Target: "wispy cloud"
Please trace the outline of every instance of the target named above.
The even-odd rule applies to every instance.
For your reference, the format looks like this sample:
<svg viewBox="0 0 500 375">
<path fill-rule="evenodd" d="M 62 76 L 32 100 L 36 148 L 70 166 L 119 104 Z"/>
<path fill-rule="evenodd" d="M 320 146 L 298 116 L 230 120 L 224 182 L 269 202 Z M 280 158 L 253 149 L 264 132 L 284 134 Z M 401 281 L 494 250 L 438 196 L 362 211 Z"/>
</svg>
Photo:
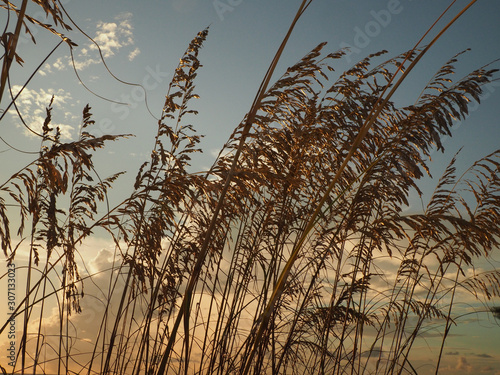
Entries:
<svg viewBox="0 0 500 375">
<path fill-rule="evenodd" d="M 48 63 L 47 63 L 39 70 L 39 74 L 46 77 L 47 73 L 52 73 L 52 66 Z"/>
<path fill-rule="evenodd" d="M 484 353 L 480 354 L 476 354 L 477 357 L 482 358 L 494 358 L 491 355 Z"/>
<path fill-rule="evenodd" d="M 131 62 L 136 56 L 138 56 L 140 54 L 140 50 L 137 46 L 133 51 L 129 53 L 128 57 Z"/>
</svg>

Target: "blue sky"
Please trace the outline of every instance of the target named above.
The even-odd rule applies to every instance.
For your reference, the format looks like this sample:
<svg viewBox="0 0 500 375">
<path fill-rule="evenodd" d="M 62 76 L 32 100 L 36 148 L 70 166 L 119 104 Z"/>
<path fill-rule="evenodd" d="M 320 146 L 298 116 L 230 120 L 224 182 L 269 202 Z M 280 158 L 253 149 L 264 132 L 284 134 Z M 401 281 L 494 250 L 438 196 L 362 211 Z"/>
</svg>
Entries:
<svg viewBox="0 0 500 375">
<path fill-rule="evenodd" d="M 143 85 L 147 95 L 147 105 L 142 91 L 138 87 L 120 83 L 108 73 L 91 42 L 75 29 L 66 35 L 79 45 L 73 51 L 79 75 L 86 86 L 99 96 L 128 105 L 113 103 L 88 92 L 81 84 L 69 62 L 69 48 L 62 44 L 36 75 L 23 96 L 23 116 L 28 125 L 38 129 L 43 121 L 44 109 L 51 95 L 55 95 L 53 125 L 59 124 L 68 140 L 76 136 L 84 105 L 90 103 L 96 124 L 95 133 L 132 133 L 136 137 L 114 143 L 97 157 L 98 171 L 104 176 L 122 170 L 129 172 L 116 187 L 115 204 L 130 192 L 129 182 L 134 179 L 138 168 L 148 157 L 156 130 L 155 117 L 159 117 L 170 78 L 187 45 L 197 32 L 210 25 L 208 38 L 199 56 L 203 66 L 198 75 L 196 92 L 202 97 L 192 105 L 201 113 L 191 121 L 199 133 L 205 135 L 202 145 L 205 154 L 193 160 L 193 170 L 206 170 L 219 150 L 248 110 L 263 77 L 300 3 L 296 0 L 155 0 L 142 2 L 125 0 L 86 1 L 66 0 L 61 2 L 76 24 L 100 45 L 107 64 L 114 75 L 124 81 Z M 452 1 L 410 0 L 357 1 L 339 0 L 314 0 L 299 22 L 276 70 L 276 78 L 319 43 L 326 41 L 325 52 L 333 52 L 343 47 L 351 47 L 352 54 L 335 66 L 338 73 L 371 53 L 386 49 L 388 58 L 410 49 Z M 461 56 L 457 65 L 457 79 L 471 71 L 500 57 L 500 1 L 477 1 L 429 52 L 396 95 L 396 101 L 402 105 L 411 104 L 437 69 L 456 53 L 468 48 L 473 50 Z M 500 82 L 488 86 L 482 104 L 474 109 L 467 120 L 457 124 L 454 137 L 445 141 L 446 154 L 435 153 L 432 173 L 438 177 L 455 152 L 463 146 L 459 166 L 463 167 L 500 147 L 500 125 L 499 120 Z M 482 332 L 498 335 L 500 328 L 491 322 L 471 323 L 472 330 L 459 333 L 465 336 L 456 336 L 448 356 L 449 373 L 463 373 L 468 369 L 478 370 L 478 361 L 497 370 L 483 372 L 493 374 L 500 369 L 500 357 L 485 357 L 500 348 L 500 341 L 491 340 L 486 348 L 473 335 Z M 16 117 L 8 114 L 2 122 L 0 134 L 8 144 L 0 143 L 0 177 L 2 182 L 36 155 L 14 151 L 10 146 L 28 152 L 37 153 L 39 140 L 29 135 Z M 11 75 L 12 85 L 21 85 L 60 39 L 44 30 L 35 33 L 36 45 L 25 39 L 20 42 L 18 52 L 25 62 L 24 68 L 13 64 Z M 443 25 L 469 2 L 457 1 L 438 26 Z M 468 347 L 467 342 L 476 342 L 476 349 Z M 0 16 L 1 25 L 6 23 L 3 12 Z M 7 104 L 5 92 L 1 108 Z M 39 12 L 34 5 L 28 11 Z"/>
<path fill-rule="evenodd" d="M 79 45 L 73 50 L 79 75 L 87 87 L 100 96 L 129 105 L 121 105 L 103 100 L 87 91 L 79 82 L 69 61 L 69 48 L 62 44 L 29 85 L 32 106 L 27 106 L 24 114 L 26 122 L 39 127 L 48 99 L 52 93 L 56 94 L 53 123 L 61 126 L 67 136 L 75 136 L 82 108 L 87 102 L 92 106 L 98 133 L 134 133 L 136 137 L 109 147 L 103 174 L 111 173 L 122 165 L 134 171 L 148 154 L 155 131 L 156 118 L 160 114 L 169 79 L 188 43 L 198 31 L 210 25 L 210 33 L 200 56 L 203 67 L 198 74 L 197 91 L 201 98 L 192 104 L 201 114 L 192 121 L 200 134 L 206 135 L 202 144 L 205 153 L 194 161 L 194 169 L 206 169 L 221 146 L 248 110 L 263 76 L 298 6 L 298 1 L 186 0 L 159 0 L 146 3 L 114 0 L 80 2 L 72 0 L 62 2 L 75 23 L 100 44 L 107 64 L 115 76 L 124 81 L 143 85 L 147 95 L 147 107 L 142 89 L 117 82 L 105 69 L 92 43 L 75 30 L 66 34 Z M 329 42 L 324 51 L 331 52 L 350 46 L 352 54 L 335 65 L 339 72 L 370 53 L 386 49 L 388 58 L 410 49 L 451 2 L 440 2 L 401 0 L 379 1 L 313 1 L 296 28 L 276 70 L 276 77 L 322 41 Z M 498 14 L 500 10 L 499 2 L 478 2 L 451 28 L 423 60 L 396 96 L 396 100 L 403 105 L 412 103 L 435 71 L 452 56 L 468 47 L 473 50 L 462 56 L 457 64 L 457 78 L 500 57 Z M 495 149 L 499 145 L 493 134 L 498 134 L 497 109 L 500 87 L 498 83 L 488 88 L 487 98 L 468 120 L 458 125 L 454 138 L 445 142 L 448 154 L 436 156 L 436 161 L 446 163 L 460 147 L 465 146 L 462 155 L 463 165 Z M 27 38 L 21 41 L 19 53 L 26 62 L 24 67 L 14 66 L 11 72 L 14 84 L 22 84 L 59 38 L 38 29 L 35 46 Z M 35 138 L 19 136 L 24 132 L 14 115 L 3 122 L 2 137 L 11 145 L 25 151 L 36 151 L 39 145 Z M 440 26 L 465 5 L 467 1 L 457 1 Z M 21 156 L 4 144 L 0 144 L 4 156 L 11 155 Z M 443 165 L 439 163 L 435 173 L 439 175 Z M 2 174 L 10 174 L 13 170 L 3 170 Z M 34 117 L 35 108 L 42 113 Z"/>
</svg>

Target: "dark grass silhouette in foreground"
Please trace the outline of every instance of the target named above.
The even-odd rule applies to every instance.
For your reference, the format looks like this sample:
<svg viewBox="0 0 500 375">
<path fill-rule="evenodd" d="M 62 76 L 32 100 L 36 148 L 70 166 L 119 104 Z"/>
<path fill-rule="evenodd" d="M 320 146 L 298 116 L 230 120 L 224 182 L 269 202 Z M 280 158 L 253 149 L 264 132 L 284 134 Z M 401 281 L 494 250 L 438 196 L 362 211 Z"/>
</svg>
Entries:
<svg viewBox="0 0 500 375">
<path fill-rule="evenodd" d="M 62 143 L 57 130 L 51 128 L 51 105 L 47 109 L 39 156 L 0 186 L 0 233 L 4 255 L 13 262 L 20 245 L 7 218 L 20 214 L 20 226 L 14 230 L 29 250 L 28 289 L 16 312 L 23 322 L 23 333 L 16 368 L 39 372 L 50 367 L 56 372 L 142 374 L 185 373 L 223 374 L 230 373 L 314 374 L 413 373 L 412 347 L 427 324 L 440 324 L 442 336 L 441 353 L 434 359 L 437 373 L 444 344 L 456 318 L 453 308 L 461 291 L 486 299 L 500 295 L 500 271 L 471 272 L 476 261 L 489 258 L 500 237 L 500 150 L 484 157 L 458 176 L 454 155 L 422 213 L 404 213 L 411 192 L 420 193 L 417 181 L 427 173 L 430 153 L 435 149 L 443 150 L 442 135 L 451 135 L 453 120 L 466 117 L 470 102 L 479 101 L 483 86 L 490 82 L 495 70 L 485 66 L 458 80 L 452 80 L 457 54 L 432 77 L 414 104 L 399 108 L 390 100 L 402 72 L 409 72 L 428 47 L 413 50 L 380 63 L 385 51 L 369 56 L 335 78 L 334 63 L 345 55 L 345 50 L 325 55 L 321 43 L 268 88 L 264 83 L 248 115 L 234 131 L 211 169 L 204 174 L 190 172 L 190 154 L 198 152 L 200 139 L 191 123 L 197 113 L 188 106 L 196 98 L 194 81 L 201 65 L 197 56 L 209 30 L 204 30 L 189 44 L 169 87 L 150 158 L 138 171 L 132 195 L 115 207 L 106 206 L 106 196 L 120 174 L 97 179 L 92 154 L 122 136 L 93 136 L 91 107 L 85 106 L 79 140 Z M 83 273 L 78 261 L 81 241 L 103 228 L 113 240 L 118 261 L 110 272 L 98 333 L 82 353 L 76 321 L 85 298 L 84 287 L 103 275 Z M 43 335 L 45 304 L 57 300 L 59 325 L 55 337 Z M 9 199 L 17 204 L 17 210 L 8 205 Z"/>
</svg>

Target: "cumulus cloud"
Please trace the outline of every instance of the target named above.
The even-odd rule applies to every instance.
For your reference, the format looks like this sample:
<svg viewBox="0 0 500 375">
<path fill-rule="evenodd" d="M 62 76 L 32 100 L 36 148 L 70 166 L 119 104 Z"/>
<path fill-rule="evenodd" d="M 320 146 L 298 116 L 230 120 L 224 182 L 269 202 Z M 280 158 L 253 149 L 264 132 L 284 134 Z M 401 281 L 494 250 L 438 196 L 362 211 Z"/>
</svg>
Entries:
<svg viewBox="0 0 500 375">
<path fill-rule="evenodd" d="M 100 48 L 103 58 L 111 58 L 124 48 L 128 48 L 128 59 L 131 61 L 140 54 L 140 49 L 134 46 L 135 43 L 134 38 L 132 20 L 132 13 L 128 12 L 124 12 L 117 15 L 112 22 L 97 21 L 96 30 L 93 40 L 98 44 L 99 48 L 95 44 L 89 41 L 79 49 L 75 49 L 74 60 L 76 70 L 82 70 L 92 65 L 99 64 L 101 60 L 99 53 Z M 51 66 L 56 70 L 64 70 L 73 65 L 70 56 L 64 56 L 57 59 Z M 50 66 L 43 68 L 40 72 L 41 76 L 51 72 Z"/>
<path fill-rule="evenodd" d="M 70 340 L 70 350 L 73 355 L 70 360 L 70 366 L 79 361 L 87 362 L 94 348 L 94 343 L 99 331 L 101 322 L 108 306 L 108 295 L 110 279 L 112 277 L 117 281 L 115 285 L 115 295 L 109 301 L 110 309 L 108 309 L 110 320 L 114 318 L 124 285 L 125 278 L 116 266 L 114 259 L 114 242 L 110 240 L 91 238 L 86 240 L 81 249 L 89 259 L 88 268 L 80 267 L 80 273 L 84 281 L 83 290 L 86 294 L 80 299 L 81 313 L 72 313 L 70 317 L 71 324 L 67 327 Z M 51 374 L 57 373 L 57 361 L 51 349 L 58 347 L 60 328 L 60 312 L 61 305 L 55 304 L 55 299 L 47 298 L 41 329 L 42 358 L 47 359 L 44 364 L 44 373 Z M 27 341 L 28 353 L 34 353 L 39 322 L 40 305 L 35 305 L 28 327 L 29 332 Z M 8 343 L 0 341 L 0 364 L 7 363 Z M 60 284 L 60 280 L 52 279 L 51 285 L 57 288 Z M 17 349 L 20 341 L 20 332 L 18 328 L 17 337 Z M 17 327 L 20 327 L 22 322 L 21 318 L 17 318 Z M 18 361 L 16 369 L 19 369 L 20 361 Z M 88 271 L 92 275 L 91 279 L 87 278 L 89 275 Z M 30 358 L 27 366 L 31 365 Z M 6 338 L 2 334 L 1 339 Z M 22 274 L 18 274 L 19 279 Z"/>
<path fill-rule="evenodd" d="M 46 108 L 49 104 L 52 97 L 54 94 L 53 109 L 52 115 L 53 121 L 48 125 L 54 129 L 59 127 L 62 139 L 71 139 L 73 131 L 75 126 L 70 124 L 79 124 L 79 117 L 73 114 L 82 112 L 80 111 L 68 111 L 71 107 L 75 107 L 76 103 L 69 92 L 62 89 L 42 89 L 37 90 L 24 88 L 16 101 L 23 120 L 30 129 L 39 134 L 42 133 L 42 128 L 46 115 Z M 23 127 L 26 135 L 34 136 L 34 133 L 25 128 L 15 109 L 11 109 L 9 112 L 18 127 Z M 16 84 L 13 88 L 13 94 L 16 95 L 22 87 Z"/>
<path fill-rule="evenodd" d="M 99 21 L 97 25 L 97 32 L 94 40 L 99 46 L 103 55 L 105 58 L 113 56 L 115 53 L 123 47 L 134 45 L 133 31 L 133 27 L 131 23 L 132 13 L 126 12 L 127 13 L 122 13 L 115 17 L 115 22 L 107 22 Z M 97 47 L 94 43 L 89 45 L 90 50 L 97 50 Z"/>
</svg>

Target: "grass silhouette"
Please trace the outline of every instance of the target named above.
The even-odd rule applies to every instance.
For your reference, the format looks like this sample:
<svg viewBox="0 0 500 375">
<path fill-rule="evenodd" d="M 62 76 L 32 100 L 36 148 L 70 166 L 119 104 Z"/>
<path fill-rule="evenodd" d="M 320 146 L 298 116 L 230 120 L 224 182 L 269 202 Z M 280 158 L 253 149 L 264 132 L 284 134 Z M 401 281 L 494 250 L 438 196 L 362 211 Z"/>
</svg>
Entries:
<svg viewBox="0 0 500 375">
<path fill-rule="evenodd" d="M 317 374 L 416 374 L 410 355 L 416 341 L 431 321 L 441 324 L 442 345 L 434 367 L 437 374 L 445 343 L 456 317 L 453 310 L 460 292 L 487 299 L 500 295 L 500 271 L 470 272 L 477 260 L 488 259 L 500 239 L 500 150 L 484 157 L 459 176 L 454 155 L 422 213 L 404 213 L 411 191 L 419 191 L 418 181 L 429 172 L 429 156 L 434 149 L 443 150 L 442 136 L 451 135 L 453 120 L 464 118 L 472 101 L 479 101 L 484 86 L 493 80 L 495 69 L 485 66 L 456 81 L 452 79 L 459 54 L 453 57 L 432 77 L 415 103 L 399 108 L 392 100 L 395 91 L 435 41 L 468 7 L 464 8 L 428 45 L 383 61 L 384 51 L 366 57 L 332 81 L 334 64 L 345 56 L 345 50 L 326 54 L 322 43 L 289 69 L 272 85 L 270 79 L 294 26 L 311 1 L 303 1 L 246 117 L 233 132 L 211 169 L 204 174 L 189 172 L 191 156 L 199 150 L 200 137 L 188 120 L 197 114 L 189 105 L 196 96 L 194 83 L 200 67 L 199 53 L 209 29 L 201 31 L 190 43 L 172 77 L 150 156 L 137 172 L 132 195 L 112 208 L 105 202 L 121 172 L 101 180 L 95 172 L 93 152 L 128 135 L 92 136 L 93 121 L 90 106 L 84 107 L 79 139 L 63 143 L 57 129 L 51 129 L 51 102 L 47 108 L 39 155 L 0 186 L 0 238 L 5 256 L 12 263 L 21 244 L 29 248 L 26 291 L 14 314 L 23 319 L 22 336 L 15 368 L 19 372 L 45 373 L 48 365 L 58 373 L 115 374 L 226 373 Z M 83 272 L 78 260 L 82 243 L 98 231 L 105 231 L 115 245 L 114 262 L 107 272 Z M 86 313 L 84 285 L 101 283 L 104 277 L 109 278 L 95 298 L 105 306 L 91 323 L 100 327 L 84 351 L 81 347 L 78 316 Z M 46 322 L 45 308 L 55 300 L 58 322 Z M 46 325 L 58 326 L 55 336 L 44 334 Z M 12 228 L 10 215 L 20 215 L 19 227 Z M 61 17 L 59 8 L 51 8 L 53 17 Z"/>
</svg>

